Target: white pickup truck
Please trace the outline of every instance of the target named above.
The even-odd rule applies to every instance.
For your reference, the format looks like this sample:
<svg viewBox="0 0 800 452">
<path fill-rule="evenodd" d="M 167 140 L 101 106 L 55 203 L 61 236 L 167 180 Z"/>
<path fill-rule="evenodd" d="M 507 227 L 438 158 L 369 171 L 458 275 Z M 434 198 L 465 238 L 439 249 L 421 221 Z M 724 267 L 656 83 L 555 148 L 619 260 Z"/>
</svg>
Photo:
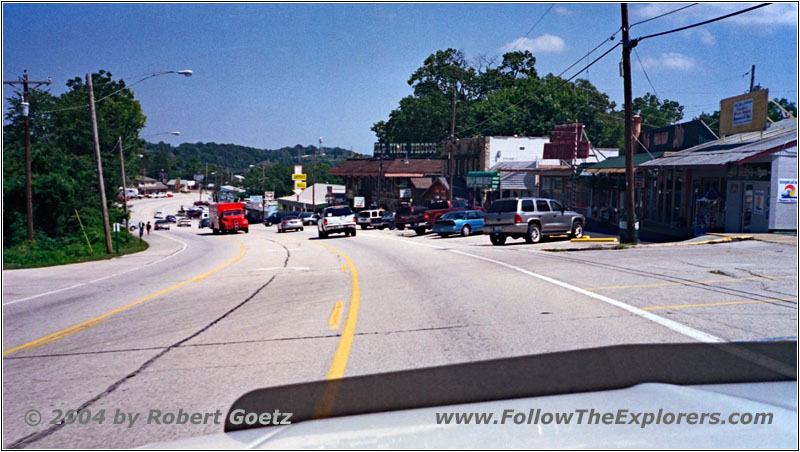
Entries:
<svg viewBox="0 0 800 452">
<path fill-rule="evenodd" d="M 332 233 L 343 233 L 346 235 L 356 236 L 356 219 L 353 211 L 347 206 L 336 206 L 334 207 L 328 207 L 323 210 L 321 217 L 317 222 L 319 238 L 325 238 Z"/>
</svg>

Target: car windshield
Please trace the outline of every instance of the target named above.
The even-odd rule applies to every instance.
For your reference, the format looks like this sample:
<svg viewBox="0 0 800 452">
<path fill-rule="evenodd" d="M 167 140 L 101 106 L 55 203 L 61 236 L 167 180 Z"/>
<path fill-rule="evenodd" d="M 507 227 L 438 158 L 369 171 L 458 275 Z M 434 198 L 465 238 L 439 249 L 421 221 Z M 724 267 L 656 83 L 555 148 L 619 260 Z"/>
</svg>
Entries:
<svg viewBox="0 0 800 452">
<path fill-rule="evenodd" d="M 445 214 L 444 214 L 441 218 L 445 220 L 464 220 L 466 215 L 464 212 L 450 212 Z"/>
<path fill-rule="evenodd" d="M 7 449 L 259 448 L 294 449 L 792 449 L 800 447 L 798 208 L 799 1 L 766 2 L 305 1 L 6 1 L 2 4 L 4 113 L 2 199 L 2 448 Z M 242 423 L 229 417 L 233 404 L 244 410 Z M 733 423 L 733 414 L 753 414 L 753 422 Z M 769 413 L 773 423 L 756 423 L 755 416 Z M 546 421 L 571 413 L 573 422 Z"/>
</svg>

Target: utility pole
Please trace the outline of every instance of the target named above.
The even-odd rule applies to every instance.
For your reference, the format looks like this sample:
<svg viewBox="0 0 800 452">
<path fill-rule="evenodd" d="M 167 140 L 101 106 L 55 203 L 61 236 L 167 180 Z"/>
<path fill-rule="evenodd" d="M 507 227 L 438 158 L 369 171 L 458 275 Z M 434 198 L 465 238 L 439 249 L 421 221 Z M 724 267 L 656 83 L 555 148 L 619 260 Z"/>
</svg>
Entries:
<svg viewBox="0 0 800 452">
<path fill-rule="evenodd" d="M 32 196 L 32 184 L 30 126 L 30 109 L 29 100 L 30 84 L 37 84 L 32 88 L 35 89 L 44 84 L 49 85 L 53 82 L 49 79 L 46 81 L 29 81 L 27 70 L 24 70 L 22 81 L 4 81 L 3 84 L 10 85 L 23 85 L 23 101 L 22 105 L 23 115 L 25 119 L 25 184 L 26 204 L 27 224 L 27 238 L 30 243 L 34 241 L 33 217 Z"/>
<path fill-rule="evenodd" d="M 127 207 L 127 191 L 126 178 L 124 157 L 121 136 L 120 136 L 118 140 L 119 152 L 120 150 L 120 155 L 123 189 L 123 205 L 124 211 L 127 215 L 128 210 Z M 127 217 L 125 221 L 126 223 L 126 228 L 128 222 Z"/>
<path fill-rule="evenodd" d="M 755 65 L 752 65 L 750 73 L 751 76 L 750 81 L 750 87 L 749 92 L 753 92 L 754 86 L 754 79 L 755 69 Z"/>
<path fill-rule="evenodd" d="M 86 74 L 87 83 L 89 94 L 89 102 L 94 145 L 100 193 L 102 210 L 103 222 L 106 244 L 107 254 L 113 253 L 106 196 L 104 188 L 104 184 L 98 132 L 92 80 L 91 74 Z"/>
<path fill-rule="evenodd" d="M 625 202 L 625 208 L 627 215 L 627 242 L 635 244 L 637 242 L 635 231 L 635 201 L 633 153 L 634 151 L 632 131 L 632 96 L 631 75 L 630 56 L 631 50 L 635 45 L 630 42 L 627 4 L 622 2 L 621 7 L 622 33 L 622 46 L 624 90 L 624 106 L 625 124 L 624 128 L 625 138 L 624 142 L 625 148 L 626 181 Z"/>
<path fill-rule="evenodd" d="M 449 182 L 449 199 L 453 200 L 453 177 L 454 173 L 453 162 L 453 152 L 455 148 L 455 129 L 456 107 L 456 99 L 457 91 L 455 83 L 453 86 L 452 112 L 451 121 L 451 126 L 450 143 L 448 155 L 448 165 L 450 181 Z"/>
</svg>

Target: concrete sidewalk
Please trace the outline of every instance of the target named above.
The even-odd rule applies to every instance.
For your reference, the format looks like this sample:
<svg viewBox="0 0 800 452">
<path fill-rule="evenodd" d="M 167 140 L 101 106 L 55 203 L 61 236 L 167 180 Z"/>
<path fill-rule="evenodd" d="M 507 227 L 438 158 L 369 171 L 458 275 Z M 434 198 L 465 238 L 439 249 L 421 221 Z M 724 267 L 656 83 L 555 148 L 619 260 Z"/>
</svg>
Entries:
<svg viewBox="0 0 800 452">
<path fill-rule="evenodd" d="M 723 237 L 739 237 L 745 235 L 750 236 L 755 240 L 773 243 L 788 245 L 797 247 L 797 235 L 766 233 L 708 233 L 708 235 Z"/>
</svg>

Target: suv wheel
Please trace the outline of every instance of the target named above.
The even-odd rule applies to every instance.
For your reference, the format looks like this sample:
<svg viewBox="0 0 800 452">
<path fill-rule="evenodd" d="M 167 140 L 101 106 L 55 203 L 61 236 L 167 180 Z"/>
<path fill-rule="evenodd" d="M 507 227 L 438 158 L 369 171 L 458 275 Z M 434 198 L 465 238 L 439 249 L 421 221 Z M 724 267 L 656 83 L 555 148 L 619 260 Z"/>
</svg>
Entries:
<svg viewBox="0 0 800 452">
<path fill-rule="evenodd" d="M 417 235 L 421 235 L 425 234 L 426 230 L 425 228 L 415 228 L 414 230 Z"/>
<path fill-rule="evenodd" d="M 572 236 L 577 239 L 578 239 L 583 237 L 583 226 L 581 222 L 577 221 L 576 221 L 573 226 L 572 232 Z"/>
<path fill-rule="evenodd" d="M 540 226 L 534 223 L 529 225 L 525 238 L 525 241 L 530 244 L 534 244 L 540 242 L 541 238 L 541 233 Z"/>
<path fill-rule="evenodd" d="M 350 235 L 354 237 L 356 236 L 356 228 L 352 228 L 351 231 Z"/>
<path fill-rule="evenodd" d="M 318 238 L 322 239 L 327 238 L 327 233 L 324 232 L 320 230 L 318 230 Z"/>
<path fill-rule="evenodd" d="M 501 246 L 505 244 L 506 238 L 505 236 L 496 234 L 491 234 L 490 236 L 490 240 L 493 245 L 497 246 Z"/>
</svg>

